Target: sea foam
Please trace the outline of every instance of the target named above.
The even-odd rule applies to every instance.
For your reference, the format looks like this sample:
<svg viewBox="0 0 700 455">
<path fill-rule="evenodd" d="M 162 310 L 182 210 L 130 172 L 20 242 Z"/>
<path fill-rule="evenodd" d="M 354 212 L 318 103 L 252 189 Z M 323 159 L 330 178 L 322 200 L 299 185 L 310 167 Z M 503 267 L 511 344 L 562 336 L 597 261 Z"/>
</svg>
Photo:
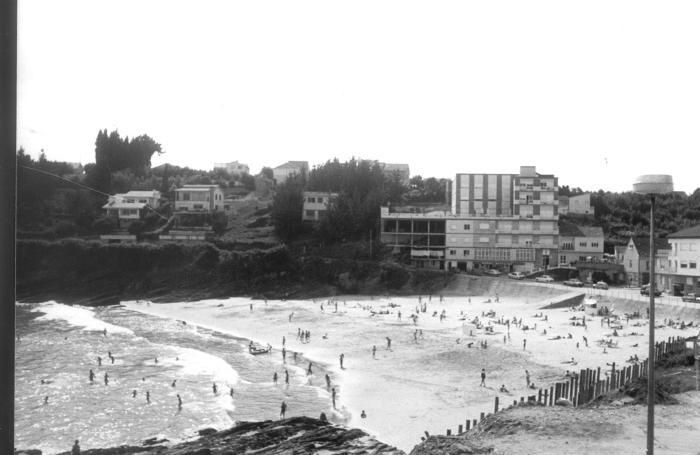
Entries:
<svg viewBox="0 0 700 455">
<path fill-rule="evenodd" d="M 45 313 L 37 318 L 37 320 L 62 320 L 74 326 L 82 328 L 87 331 L 102 331 L 106 329 L 109 334 L 119 333 L 123 334 L 134 335 L 133 331 L 129 329 L 104 322 L 95 317 L 94 311 L 91 307 L 73 306 L 58 303 L 54 301 L 50 301 L 45 303 L 40 304 L 30 311 Z"/>
</svg>

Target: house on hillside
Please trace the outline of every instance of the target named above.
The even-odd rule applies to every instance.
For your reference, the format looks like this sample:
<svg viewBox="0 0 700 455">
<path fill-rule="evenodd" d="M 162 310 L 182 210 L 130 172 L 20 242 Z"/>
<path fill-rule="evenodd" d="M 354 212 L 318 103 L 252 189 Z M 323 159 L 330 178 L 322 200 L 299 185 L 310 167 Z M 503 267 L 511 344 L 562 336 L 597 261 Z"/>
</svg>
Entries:
<svg viewBox="0 0 700 455">
<path fill-rule="evenodd" d="M 688 293 L 693 293 L 700 295 L 700 224 L 668 235 L 669 246 L 664 269 L 657 267 L 657 285 L 661 288 L 666 289 L 674 295 L 684 295 Z"/>
<path fill-rule="evenodd" d="M 133 221 L 142 219 L 146 214 L 149 209 L 157 209 L 160 203 L 161 195 L 159 191 L 152 190 L 150 191 L 130 191 L 127 193 L 117 194 L 110 196 L 107 203 L 102 206 L 108 216 L 114 217 L 117 221 L 117 225 L 121 228 L 127 228 Z"/>
<path fill-rule="evenodd" d="M 306 178 L 309 171 L 308 161 L 289 161 L 279 166 L 278 166 L 273 169 L 273 178 L 276 185 L 279 185 L 285 183 L 287 179 L 293 176 L 302 176 L 302 178 Z"/>
<path fill-rule="evenodd" d="M 590 193 L 581 194 L 572 196 L 559 196 L 559 214 L 561 215 L 572 214 L 595 215 L 595 211 L 590 202 Z"/>
<path fill-rule="evenodd" d="M 567 265 L 579 262 L 603 262 L 604 246 L 604 234 L 601 227 L 579 226 L 559 220 L 559 265 Z"/>
<path fill-rule="evenodd" d="M 302 214 L 302 221 L 314 223 L 319 221 L 327 214 L 330 204 L 338 197 L 338 193 L 304 191 L 303 196 L 304 200 Z"/>
<path fill-rule="evenodd" d="M 224 194 L 222 189 L 217 185 L 186 185 L 175 190 L 175 212 L 195 212 L 208 213 L 224 209 Z"/>
<path fill-rule="evenodd" d="M 655 255 L 650 255 L 650 241 L 649 237 L 631 237 L 626 246 L 622 260 L 628 280 L 628 284 L 638 286 L 649 283 L 650 262 Z M 668 249 L 669 245 L 667 239 L 657 239 L 655 243 L 656 251 Z"/>
<path fill-rule="evenodd" d="M 237 161 L 226 163 L 214 163 L 214 169 L 224 169 L 229 175 L 236 176 L 241 176 L 249 173 L 249 166 L 245 164 L 241 163 Z"/>
</svg>

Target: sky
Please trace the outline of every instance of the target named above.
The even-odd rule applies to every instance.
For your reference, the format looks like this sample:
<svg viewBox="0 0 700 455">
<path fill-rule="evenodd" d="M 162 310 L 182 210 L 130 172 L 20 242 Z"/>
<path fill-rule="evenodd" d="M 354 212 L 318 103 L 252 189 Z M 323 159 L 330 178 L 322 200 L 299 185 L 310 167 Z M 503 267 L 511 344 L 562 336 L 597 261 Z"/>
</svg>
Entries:
<svg viewBox="0 0 700 455">
<path fill-rule="evenodd" d="M 676 190 L 690 193 L 700 186 L 700 7 L 699 1 L 469 1 L 359 0 L 347 1 L 197 0 L 18 0 L 18 145 L 37 158 L 42 148 L 50 160 L 94 162 L 94 141 L 99 129 L 118 130 L 123 137 L 147 134 L 163 145 L 164 154 L 153 158 L 153 165 L 165 163 L 210 170 L 215 162 L 242 161 L 256 174 L 262 166 L 274 167 L 289 160 L 306 160 L 313 166 L 334 158 L 345 160 L 356 157 L 410 165 L 412 175 L 454 178 L 455 173 L 518 173 L 520 165 L 535 165 L 540 173 L 558 175 L 560 184 L 589 190 L 628 191 L 639 174 L 672 174 Z"/>
</svg>

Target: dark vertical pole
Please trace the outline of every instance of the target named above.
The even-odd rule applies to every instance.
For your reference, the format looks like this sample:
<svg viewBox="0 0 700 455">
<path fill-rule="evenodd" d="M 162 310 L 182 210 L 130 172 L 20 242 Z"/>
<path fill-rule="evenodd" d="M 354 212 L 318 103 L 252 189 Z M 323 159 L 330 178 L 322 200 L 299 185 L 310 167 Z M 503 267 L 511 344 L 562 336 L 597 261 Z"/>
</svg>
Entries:
<svg viewBox="0 0 700 455">
<path fill-rule="evenodd" d="M 14 383 L 15 317 L 15 255 L 17 172 L 16 144 L 17 126 L 17 0 L 10 0 L 0 3 L 0 78 L 0 118 L 0 185 L 0 251 L 0 323 L 0 366 L 3 372 L 0 377 L 0 451 L 9 454 L 14 445 Z"/>
<path fill-rule="evenodd" d="M 654 437 L 654 396 L 655 387 L 654 368 L 655 360 L 654 343 L 655 309 L 654 300 L 656 287 L 654 274 L 655 270 L 654 213 L 655 196 L 651 194 L 650 217 L 650 279 L 649 288 L 650 292 L 649 321 L 649 365 L 648 384 L 647 388 L 648 392 L 647 439 L 647 455 L 653 455 L 654 449 L 653 445 Z"/>
<path fill-rule="evenodd" d="M 494 409 L 494 413 L 497 413 L 499 409 L 499 398 L 497 395 L 495 398 Z"/>
</svg>

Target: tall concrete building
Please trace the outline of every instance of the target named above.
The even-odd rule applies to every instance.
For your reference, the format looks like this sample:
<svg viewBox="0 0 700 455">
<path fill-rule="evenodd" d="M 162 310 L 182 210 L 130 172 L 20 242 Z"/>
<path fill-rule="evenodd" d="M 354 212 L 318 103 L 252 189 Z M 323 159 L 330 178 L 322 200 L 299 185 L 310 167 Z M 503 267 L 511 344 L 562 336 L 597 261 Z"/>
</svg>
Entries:
<svg viewBox="0 0 700 455">
<path fill-rule="evenodd" d="M 431 268 L 468 270 L 496 268 L 505 271 L 529 271 L 554 265 L 557 260 L 558 238 L 558 180 L 554 175 L 538 174 L 534 166 L 521 166 L 519 174 L 457 174 L 452 190 L 452 212 L 410 213 L 382 209 L 382 240 L 397 250 L 410 252 L 411 260 L 417 265 Z"/>
</svg>

